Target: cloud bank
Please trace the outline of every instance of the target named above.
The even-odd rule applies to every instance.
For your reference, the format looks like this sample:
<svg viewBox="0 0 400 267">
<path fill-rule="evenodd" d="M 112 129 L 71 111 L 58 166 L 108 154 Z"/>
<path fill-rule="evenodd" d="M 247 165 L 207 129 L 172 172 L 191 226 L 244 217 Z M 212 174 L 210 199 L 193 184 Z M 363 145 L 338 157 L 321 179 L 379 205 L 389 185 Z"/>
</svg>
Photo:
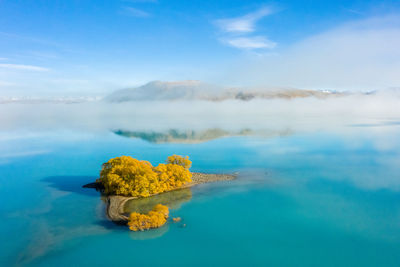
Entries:
<svg viewBox="0 0 400 267">
<path fill-rule="evenodd" d="M 263 85 L 297 87 L 311 89 L 319 89 L 360 90 L 364 91 L 394 87 L 400 87 L 400 41 L 400 16 L 388 16 L 369 19 L 348 23 L 320 34 L 308 38 L 294 44 L 286 49 L 280 50 L 273 54 L 249 56 L 237 62 L 228 72 L 228 77 L 222 78 L 237 83 Z"/>
</svg>

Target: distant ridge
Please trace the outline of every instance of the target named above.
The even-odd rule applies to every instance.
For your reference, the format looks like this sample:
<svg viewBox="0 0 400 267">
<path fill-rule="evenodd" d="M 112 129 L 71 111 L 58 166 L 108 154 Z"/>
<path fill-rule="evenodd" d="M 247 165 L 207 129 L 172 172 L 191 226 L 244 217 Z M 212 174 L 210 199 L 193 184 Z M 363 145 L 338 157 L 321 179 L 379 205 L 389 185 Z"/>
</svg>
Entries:
<svg viewBox="0 0 400 267">
<path fill-rule="evenodd" d="M 328 91 L 308 90 L 289 88 L 232 88 L 222 87 L 201 82 L 202 81 L 187 80 L 189 81 L 180 81 L 170 82 L 156 81 L 150 82 L 140 87 L 118 90 L 104 98 L 105 101 L 112 102 L 140 101 L 173 100 L 193 100 L 216 101 L 233 100 L 233 99 L 246 101 L 254 99 L 269 99 L 278 98 L 287 99 L 312 97 L 323 98 L 346 95 L 346 93 L 341 93 L 333 91 Z"/>
</svg>

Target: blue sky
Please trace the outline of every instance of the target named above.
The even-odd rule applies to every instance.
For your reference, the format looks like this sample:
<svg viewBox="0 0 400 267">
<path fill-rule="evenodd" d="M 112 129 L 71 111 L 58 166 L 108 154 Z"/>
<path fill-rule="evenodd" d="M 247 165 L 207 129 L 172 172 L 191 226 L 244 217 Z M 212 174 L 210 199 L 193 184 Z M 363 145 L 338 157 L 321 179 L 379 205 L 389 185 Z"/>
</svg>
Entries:
<svg viewBox="0 0 400 267">
<path fill-rule="evenodd" d="M 169 0 L 61 1 L 37 1 L 0 0 L 0 95 L 102 95 L 121 88 L 135 86 L 154 80 L 180 80 L 193 79 L 229 86 L 285 86 L 316 89 L 367 90 L 400 86 L 400 51 L 400 1 L 282 1 L 276 2 L 223 0 L 219 1 L 194 0 L 180 1 Z"/>
</svg>

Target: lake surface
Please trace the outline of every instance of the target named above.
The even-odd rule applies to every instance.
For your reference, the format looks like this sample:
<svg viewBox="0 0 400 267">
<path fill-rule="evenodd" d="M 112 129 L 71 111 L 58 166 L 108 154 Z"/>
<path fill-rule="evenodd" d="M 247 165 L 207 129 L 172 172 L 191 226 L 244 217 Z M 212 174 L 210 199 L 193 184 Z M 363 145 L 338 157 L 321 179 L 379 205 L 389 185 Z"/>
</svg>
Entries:
<svg viewBox="0 0 400 267">
<path fill-rule="evenodd" d="M 73 131 L 43 132 L 3 132 L 0 137 L 0 237 L 0 265 L 61 266 L 94 265 L 124 266 L 128 265 L 205 266 L 400 266 L 400 137 L 400 126 L 396 124 L 384 125 L 353 125 L 338 131 L 317 131 L 269 137 L 255 136 L 226 137 L 195 144 L 157 144 L 134 138 L 128 138 L 109 132 L 90 133 Z M 105 217 L 104 204 L 96 191 L 80 187 L 97 179 L 102 164 L 112 157 L 128 155 L 158 164 L 171 154 L 189 155 L 193 162 L 192 171 L 216 173 L 240 173 L 236 181 L 205 184 L 194 187 L 185 199 L 170 209 L 171 217 L 182 217 L 182 223 L 170 223 L 159 229 L 138 233 L 129 231 L 127 227 L 113 225 Z"/>
</svg>

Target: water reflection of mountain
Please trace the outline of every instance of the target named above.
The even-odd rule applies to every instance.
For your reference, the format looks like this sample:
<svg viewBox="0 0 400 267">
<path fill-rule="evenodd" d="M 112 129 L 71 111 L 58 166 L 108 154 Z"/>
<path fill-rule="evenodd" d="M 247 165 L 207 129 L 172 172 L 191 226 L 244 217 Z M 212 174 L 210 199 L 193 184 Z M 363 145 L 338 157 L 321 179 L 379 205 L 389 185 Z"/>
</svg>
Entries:
<svg viewBox="0 0 400 267">
<path fill-rule="evenodd" d="M 218 128 L 211 128 L 213 129 L 197 130 L 183 130 L 171 129 L 167 131 L 163 132 L 147 131 L 135 131 L 117 130 L 113 132 L 116 134 L 124 137 L 133 138 L 139 138 L 146 141 L 153 143 L 199 143 L 208 141 L 223 137 L 238 136 L 261 136 L 265 137 L 272 136 L 284 136 L 292 134 L 292 132 L 290 129 L 286 129 L 278 131 L 269 131 L 265 130 L 261 131 L 256 131 L 249 129 L 244 129 L 237 131 L 230 131 Z"/>
</svg>

